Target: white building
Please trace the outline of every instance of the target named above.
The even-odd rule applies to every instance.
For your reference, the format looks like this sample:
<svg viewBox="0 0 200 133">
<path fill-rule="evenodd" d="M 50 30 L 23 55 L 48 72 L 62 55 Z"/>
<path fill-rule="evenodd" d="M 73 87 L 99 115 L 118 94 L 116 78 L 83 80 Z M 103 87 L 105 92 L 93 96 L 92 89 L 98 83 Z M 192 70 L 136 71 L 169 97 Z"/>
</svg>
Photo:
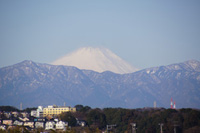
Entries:
<svg viewBox="0 0 200 133">
<path fill-rule="evenodd" d="M 32 110 L 31 112 L 31 116 L 36 117 L 37 115 L 37 111 L 36 110 Z"/>
<path fill-rule="evenodd" d="M 49 130 L 53 129 L 54 131 L 55 127 L 55 122 L 53 121 L 47 121 L 45 125 L 45 130 Z"/>
<path fill-rule="evenodd" d="M 68 126 L 68 123 L 67 122 L 59 121 L 56 123 L 56 128 L 57 130 L 61 130 L 65 131 L 66 130 L 66 126 Z"/>
<path fill-rule="evenodd" d="M 36 110 L 37 112 L 36 117 L 43 117 L 43 106 L 38 106 L 38 109 Z"/>
<path fill-rule="evenodd" d="M 32 110 L 31 112 L 31 116 L 37 117 L 40 118 L 38 117 L 43 117 L 43 106 L 38 106 L 37 110 Z"/>
</svg>

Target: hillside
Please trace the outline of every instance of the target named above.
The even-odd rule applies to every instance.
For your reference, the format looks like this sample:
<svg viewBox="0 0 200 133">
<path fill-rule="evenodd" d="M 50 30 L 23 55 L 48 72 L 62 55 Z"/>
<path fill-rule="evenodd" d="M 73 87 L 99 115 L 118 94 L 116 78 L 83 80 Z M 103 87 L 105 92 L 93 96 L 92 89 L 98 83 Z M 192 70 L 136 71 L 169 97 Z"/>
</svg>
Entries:
<svg viewBox="0 0 200 133">
<path fill-rule="evenodd" d="M 101 73 L 89 70 L 81 70 L 75 67 L 44 64 L 38 63 L 31 61 L 24 61 L 20 63 L 0 69 L 0 105 L 7 105 L 18 106 L 22 102 L 24 107 L 43 105 L 43 106 L 52 104 L 63 105 L 64 101 L 68 105 L 72 106 L 78 104 L 88 105 L 94 107 L 119 107 L 130 108 L 149 107 L 153 107 L 153 102 L 156 101 L 158 107 L 170 108 L 170 98 L 173 98 L 176 102 L 177 108 L 200 108 L 200 62 L 192 60 L 181 63 L 145 69 L 133 73 L 125 74 L 118 74 L 107 71 Z"/>
</svg>

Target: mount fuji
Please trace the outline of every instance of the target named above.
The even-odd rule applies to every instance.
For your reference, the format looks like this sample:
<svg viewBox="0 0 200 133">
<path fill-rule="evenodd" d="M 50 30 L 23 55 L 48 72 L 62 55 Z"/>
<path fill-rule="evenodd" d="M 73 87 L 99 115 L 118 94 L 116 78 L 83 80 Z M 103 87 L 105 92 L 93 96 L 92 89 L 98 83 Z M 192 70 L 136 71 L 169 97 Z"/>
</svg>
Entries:
<svg viewBox="0 0 200 133">
<path fill-rule="evenodd" d="M 132 66 L 115 54 L 108 49 L 104 48 L 103 48 L 84 47 L 77 50 L 76 51 L 66 55 L 65 56 L 58 59 L 51 64 L 56 65 L 74 66 L 80 69 L 92 70 L 98 72 L 111 71 L 115 73 L 121 74 L 130 73 L 137 71 L 138 69 Z"/>
</svg>

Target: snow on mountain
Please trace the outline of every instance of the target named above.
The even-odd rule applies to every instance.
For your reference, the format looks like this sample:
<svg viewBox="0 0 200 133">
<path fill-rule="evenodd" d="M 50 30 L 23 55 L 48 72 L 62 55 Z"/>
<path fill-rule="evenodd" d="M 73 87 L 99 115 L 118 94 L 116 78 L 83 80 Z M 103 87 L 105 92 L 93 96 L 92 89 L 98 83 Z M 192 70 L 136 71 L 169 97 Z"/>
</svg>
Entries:
<svg viewBox="0 0 200 133">
<path fill-rule="evenodd" d="M 134 108 L 149 107 L 153 106 L 153 102 L 156 101 L 158 106 L 167 108 L 170 107 L 170 98 L 173 98 L 176 102 L 177 108 L 200 108 L 200 72 L 198 71 L 200 67 L 200 62 L 191 60 L 182 63 L 178 63 L 169 65 L 144 69 L 133 73 L 125 74 L 118 74 L 107 71 L 107 72 L 100 73 L 89 70 L 81 70 L 72 66 L 53 65 L 37 63 L 30 61 L 25 61 L 8 67 L 0 68 L 0 105 L 12 105 L 17 106 L 22 101 L 24 107 L 32 107 L 40 105 L 44 106 L 52 104 L 60 105 L 64 102 L 66 102 L 70 105 L 75 105 L 79 104 L 102 108 L 107 107 L 117 107 Z"/>
<path fill-rule="evenodd" d="M 58 59 L 51 64 L 55 65 L 59 65 L 74 66 L 80 69 L 83 69 L 96 71 L 98 72 L 111 71 L 115 73 L 123 74 L 126 73 L 131 73 L 136 71 L 139 70 L 133 67 L 125 61 L 123 60 L 115 54 L 108 49 L 104 48 L 99 48 L 87 47 L 83 47 L 85 48 L 81 48 L 76 51 L 66 55 L 66 56 L 63 57 Z"/>
</svg>

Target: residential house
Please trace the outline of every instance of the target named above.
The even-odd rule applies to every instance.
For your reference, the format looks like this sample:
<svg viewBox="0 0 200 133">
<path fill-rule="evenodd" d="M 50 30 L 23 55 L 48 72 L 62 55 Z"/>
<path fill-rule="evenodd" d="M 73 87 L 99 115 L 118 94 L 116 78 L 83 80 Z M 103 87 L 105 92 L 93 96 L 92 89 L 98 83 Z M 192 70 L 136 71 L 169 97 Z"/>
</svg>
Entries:
<svg viewBox="0 0 200 133">
<path fill-rule="evenodd" d="M 86 121 L 82 120 L 80 120 L 77 118 L 76 117 L 77 125 L 78 125 L 82 127 L 85 127 L 86 125 Z"/>
<path fill-rule="evenodd" d="M 18 117 L 19 113 L 15 111 L 13 113 L 12 111 L 12 115 L 15 117 Z"/>
<path fill-rule="evenodd" d="M 24 117 L 29 117 L 29 113 L 25 112 L 21 112 L 20 114 Z"/>
<path fill-rule="evenodd" d="M 29 118 L 25 117 L 26 118 L 19 117 L 19 120 L 26 122 L 24 121 L 30 121 Z"/>
<path fill-rule="evenodd" d="M 36 123 L 35 121 L 35 128 L 44 128 L 45 123 L 41 121 L 37 121 Z"/>
<path fill-rule="evenodd" d="M 86 122 L 84 121 L 79 121 L 79 125 L 83 127 L 87 126 L 86 125 Z"/>
<path fill-rule="evenodd" d="M 34 122 L 30 121 L 25 121 L 24 124 L 24 126 L 31 127 L 29 128 L 34 128 Z"/>
<path fill-rule="evenodd" d="M 49 130 L 53 129 L 54 131 L 55 127 L 55 122 L 53 121 L 47 121 L 45 125 L 45 130 Z"/>
<path fill-rule="evenodd" d="M 37 111 L 36 110 L 32 110 L 31 112 L 31 116 L 36 117 L 37 117 Z"/>
<path fill-rule="evenodd" d="M 3 124 L 8 125 L 12 125 L 13 123 L 13 121 L 11 120 L 3 120 Z"/>
<path fill-rule="evenodd" d="M 61 130 L 65 131 L 66 130 L 66 126 L 68 126 L 68 122 L 58 121 L 56 124 L 56 128 L 57 130 Z"/>
<path fill-rule="evenodd" d="M 22 126 L 23 124 L 23 122 L 18 120 L 16 120 L 13 122 L 13 126 L 14 125 Z"/>
<path fill-rule="evenodd" d="M 9 112 L 3 112 L 5 117 L 9 119 L 11 117 L 11 113 Z"/>
</svg>

